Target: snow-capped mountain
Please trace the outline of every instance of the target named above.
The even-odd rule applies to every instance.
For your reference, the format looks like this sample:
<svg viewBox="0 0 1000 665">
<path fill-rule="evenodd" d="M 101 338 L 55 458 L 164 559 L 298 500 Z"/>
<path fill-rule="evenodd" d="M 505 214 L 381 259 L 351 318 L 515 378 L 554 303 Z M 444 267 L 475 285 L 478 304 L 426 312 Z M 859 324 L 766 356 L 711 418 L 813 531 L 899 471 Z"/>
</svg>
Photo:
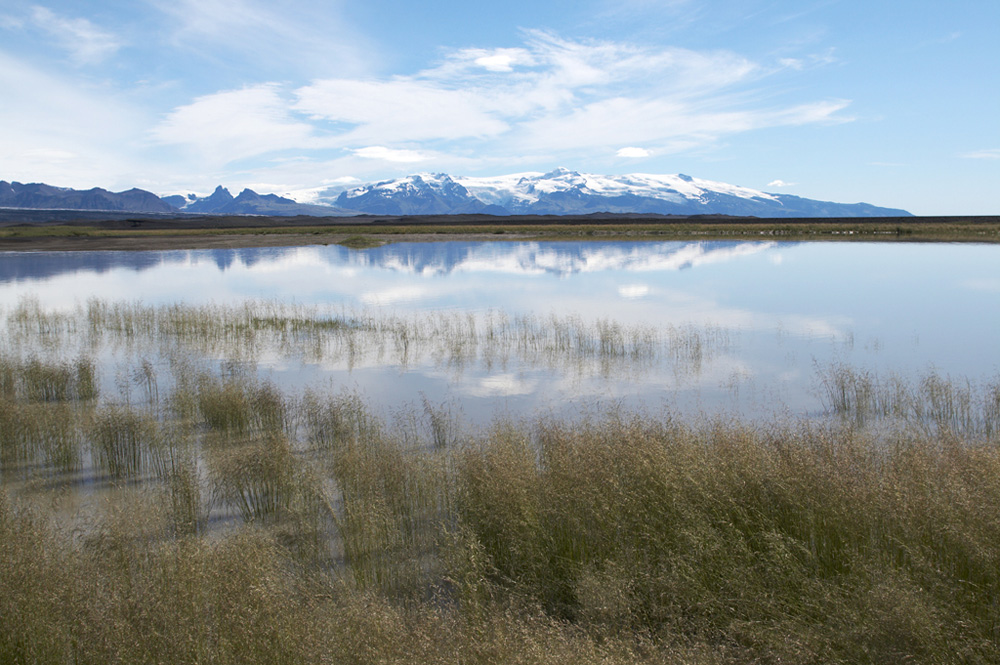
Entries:
<svg viewBox="0 0 1000 665">
<path fill-rule="evenodd" d="M 694 215 L 703 214 L 768 217 L 826 217 L 909 216 L 905 210 L 876 207 L 865 203 L 845 204 L 819 201 L 788 195 L 767 193 L 753 189 L 682 175 L 633 174 L 610 176 L 586 174 L 561 168 L 547 173 L 531 172 L 495 177 L 456 177 L 445 174 L 419 174 L 353 188 L 342 192 L 335 200 L 336 206 L 365 213 L 389 215 L 481 213 L 500 215 L 536 214 L 545 215 L 586 214 L 600 212 Z"/>
<path fill-rule="evenodd" d="M 250 189 L 245 189 L 234 198 L 227 188 L 219 185 L 211 195 L 204 197 L 199 197 L 193 194 L 166 196 L 162 200 L 179 210 L 188 213 L 198 213 L 222 215 L 260 215 L 283 216 L 303 215 L 318 216 L 330 216 L 346 214 L 354 214 L 350 211 L 342 211 L 335 207 L 324 205 L 313 205 L 297 202 L 291 199 L 271 194 L 262 195 Z"/>
<path fill-rule="evenodd" d="M 908 211 L 873 206 L 865 203 L 841 204 L 773 193 L 682 175 L 629 174 L 625 175 L 593 175 L 560 168 L 547 173 L 529 172 L 493 177 L 470 177 L 423 173 L 335 191 L 300 190 L 311 194 L 292 198 L 245 189 L 235 197 L 221 185 L 210 196 L 176 195 L 161 197 L 140 189 L 114 193 L 99 188 L 83 191 L 45 185 L 0 181 L 0 208 L 195 214 L 287 216 L 418 215 L 482 214 L 493 215 L 582 215 L 596 213 L 753 216 L 764 218 L 789 217 L 879 217 L 909 216 Z"/>
<path fill-rule="evenodd" d="M 343 191 L 336 200 L 337 206 L 371 214 L 388 215 L 453 214 L 466 214 L 477 213 L 503 215 L 512 214 L 506 207 L 491 205 L 472 195 L 468 189 L 447 174 L 416 174 L 399 179 L 384 181 Z"/>
</svg>

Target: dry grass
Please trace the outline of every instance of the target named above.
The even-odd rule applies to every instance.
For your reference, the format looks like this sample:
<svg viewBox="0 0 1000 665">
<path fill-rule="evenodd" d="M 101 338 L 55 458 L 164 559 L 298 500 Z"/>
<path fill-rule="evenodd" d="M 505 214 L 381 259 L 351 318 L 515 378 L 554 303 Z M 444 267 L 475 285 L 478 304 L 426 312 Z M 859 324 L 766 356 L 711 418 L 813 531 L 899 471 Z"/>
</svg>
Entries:
<svg viewBox="0 0 1000 665">
<path fill-rule="evenodd" d="M 424 434 L 388 426 L 354 394 L 312 390 L 296 396 L 258 379 L 250 364 L 204 362 L 177 354 L 155 366 L 140 339 L 170 320 L 177 337 L 247 345 L 265 328 L 289 341 L 340 333 L 342 324 L 306 324 L 277 312 L 224 310 L 224 321 L 179 309 L 117 309 L 92 303 L 82 321 L 25 309 L 7 324 L 46 335 L 45 353 L 0 353 L 0 662 L 8 663 L 720 663 L 992 663 L 1000 661 L 1000 452 L 998 390 L 930 374 L 913 383 L 840 367 L 820 377 L 834 419 L 754 426 L 740 422 L 682 422 L 654 413 L 611 411 L 580 421 L 497 422 L 482 432 L 460 428 L 452 407 L 423 403 Z M 452 344 L 568 348 L 609 357 L 653 354 L 643 335 L 606 321 L 592 330 L 569 322 L 542 335 L 530 325 L 496 318 L 490 327 L 451 318 Z M 99 395 L 93 362 L 60 360 L 71 327 L 75 334 L 130 336 L 139 352 L 117 396 Z M 390 324 L 356 319 L 349 327 L 402 339 Z M 898 427 L 869 428 L 883 418 L 894 418 Z"/>
<path fill-rule="evenodd" d="M 988 440 L 1000 433 L 1000 382 L 995 381 L 978 387 L 967 380 L 955 380 L 933 371 L 927 372 L 916 382 L 908 381 L 897 375 L 879 376 L 871 372 L 844 365 L 836 364 L 819 370 L 820 395 L 826 409 L 842 418 L 860 425 L 880 419 L 895 420 L 933 434 Z"/>
<path fill-rule="evenodd" d="M 587 320 L 577 315 L 509 315 L 502 311 L 491 311 L 479 316 L 452 312 L 394 315 L 370 309 L 329 311 L 324 309 L 263 301 L 234 306 L 214 305 L 152 305 L 92 300 L 69 313 L 47 312 L 35 300 L 22 301 L 7 318 L 8 335 L 14 347 L 34 351 L 39 347 L 64 349 L 80 346 L 80 360 L 59 366 L 55 376 L 38 375 L 33 384 L 56 395 L 71 390 L 75 380 L 78 391 L 96 391 L 92 364 L 87 353 L 102 346 L 142 358 L 129 378 L 147 399 L 158 388 L 154 353 L 162 358 L 186 354 L 219 357 L 250 364 L 265 356 L 347 364 L 350 368 L 366 360 L 405 366 L 427 363 L 459 372 L 467 368 L 502 369 L 509 366 L 542 367 L 572 375 L 640 375 L 654 371 L 697 376 L 704 362 L 731 347 L 731 331 L 713 326 L 662 326 L 626 325 L 605 319 Z M 4 374 L 0 370 L 0 391 L 4 385 Z"/>
<path fill-rule="evenodd" d="M 107 507 L 80 540 L 6 491 L 0 497 L 0 651 L 5 662 L 400 662 L 419 654 L 422 662 L 559 662 L 568 657 L 588 662 L 990 662 L 999 657 L 1000 545 L 1000 455 L 996 447 L 933 439 L 876 440 L 851 428 L 799 426 L 759 430 L 728 422 L 699 428 L 614 412 L 582 426 L 558 422 L 497 426 L 458 447 L 416 454 L 385 434 L 367 439 L 345 435 L 319 457 L 322 477 L 300 478 L 302 467 L 281 435 L 224 449 L 226 458 L 209 462 L 214 485 L 243 514 L 243 526 L 219 532 L 176 529 L 176 520 L 151 491 L 131 490 Z"/>
</svg>

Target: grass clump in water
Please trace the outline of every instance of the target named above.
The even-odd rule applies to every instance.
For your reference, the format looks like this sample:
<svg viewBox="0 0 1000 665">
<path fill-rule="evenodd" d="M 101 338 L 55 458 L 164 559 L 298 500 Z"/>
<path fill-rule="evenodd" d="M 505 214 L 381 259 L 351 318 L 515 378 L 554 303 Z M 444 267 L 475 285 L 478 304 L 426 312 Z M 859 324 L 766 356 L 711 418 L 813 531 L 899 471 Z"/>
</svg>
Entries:
<svg viewBox="0 0 1000 665">
<path fill-rule="evenodd" d="M 261 440 L 228 447 L 212 453 L 210 462 L 214 485 L 219 498 L 237 509 L 244 522 L 273 521 L 290 505 L 293 489 L 294 464 L 289 443 L 280 433 L 270 433 Z"/>
<path fill-rule="evenodd" d="M 159 427 L 152 418 L 125 405 L 108 404 L 98 410 L 89 431 L 89 437 L 97 466 L 115 479 L 136 479 L 148 471 L 150 461 L 159 447 Z"/>
<path fill-rule="evenodd" d="M 1000 381 L 983 386 L 974 386 L 968 381 L 956 380 L 942 376 L 933 370 L 926 373 L 916 382 L 909 382 L 896 375 L 879 376 L 872 372 L 857 369 L 847 365 L 835 364 L 828 367 L 818 369 L 820 396 L 826 409 L 833 414 L 860 425 L 881 419 L 891 419 L 932 433 L 990 440 L 1000 429 Z"/>
<path fill-rule="evenodd" d="M 344 239 L 337 242 L 336 244 L 352 249 L 369 249 L 384 246 L 387 242 L 385 239 L 366 235 L 351 235 Z"/>
<path fill-rule="evenodd" d="M 209 375 L 203 375 L 198 386 L 198 404 L 202 418 L 212 430 L 225 435 L 241 436 L 256 433 L 280 431 L 286 427 L 288 411 L 284 397 L 273 385 L 246 378 L 236 377 L 220 380 Z"/>
</svg>

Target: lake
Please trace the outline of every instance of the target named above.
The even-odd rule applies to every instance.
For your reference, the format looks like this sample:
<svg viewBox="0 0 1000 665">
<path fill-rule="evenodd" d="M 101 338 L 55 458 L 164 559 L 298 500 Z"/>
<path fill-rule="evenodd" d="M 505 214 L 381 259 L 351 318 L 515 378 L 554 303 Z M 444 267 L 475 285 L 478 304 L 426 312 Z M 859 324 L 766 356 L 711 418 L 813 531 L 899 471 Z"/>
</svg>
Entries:
<svg viewBox="0 0 1000 665">
<path fill-rule="evenodd" d="M 277 344 L 258 346 L 250 358 L 213 348 L 206 356 L 213 363 L 249 362 L 256 373 L 284 388 L 330 387 L 353 391 L 385 412 L 440 404 L 466 424 L 484 424 L 500 414 L 521 418 L 548 413 L 569 417 L 609 406 L 661 410 L 682 415 L 734 415 L 754 419 L 821 414 L 831 407 L 829 376 L 844 368 L 882 379 L 891 376 L 916 383 L 930 375 L 973 386 L 987 385 L 1000 377 L 1000 247 L 974 244 L 587 241 L 583 242 L 464 242 L 400 243 L 359 251 L 332 245 L 261 249 L 118 252 L 0 253 L 0 306 L 10 332 L 12 313 L 29 301 L 46 313 L 82 313 L 88 302 L 203 306 L 299 307 L 311 316 L 365 321 L 382 332 L 326 342 L 322 350 Z M 95 356 L 105 395 L 115 392 L 142 359 L 167 376 L 168 359 L 162 351 L 89 341 L 74 352 Z M 46 353 L 29 335 L 8 333 L 4 343 L 9 353 Z"/>
</svg>

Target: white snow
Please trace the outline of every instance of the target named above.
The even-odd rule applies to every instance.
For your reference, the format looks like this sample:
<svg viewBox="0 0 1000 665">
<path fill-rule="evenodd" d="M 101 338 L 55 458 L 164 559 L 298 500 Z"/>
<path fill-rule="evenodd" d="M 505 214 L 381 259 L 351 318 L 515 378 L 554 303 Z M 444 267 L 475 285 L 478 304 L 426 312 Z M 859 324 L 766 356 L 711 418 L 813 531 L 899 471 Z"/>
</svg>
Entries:
<svg viewBox="0 0 1000 665">
<path fill-rule="evenodd" d="M 585 194 L 600 196 L 619 196 L 631 194 L 643 197 L 675 202 L 685 199 L 699 201 L 707 191 L 750 199 L 779 200 L 774 196 L 761 191 L 729 184 L 674 174 L 648 174 L 602 175 L 582 173 L 560 168 L 547 173 L 528 172 L 486 177 L 458 176 L 451 178 L 444 174 L 420 173 L 401 178 L 348 189 L 348 197 L 360 196 L 370 191 L 379 190 L 387 194 L 402 191 L 419 189 L 422 185 L 438 191 L 449 179 L 466 188 L 471 195 L 485 203 L 506 206 L 510 204 L 529 205 L 539 200 L 542 195 L 576 189 Z"/>
</svg>

